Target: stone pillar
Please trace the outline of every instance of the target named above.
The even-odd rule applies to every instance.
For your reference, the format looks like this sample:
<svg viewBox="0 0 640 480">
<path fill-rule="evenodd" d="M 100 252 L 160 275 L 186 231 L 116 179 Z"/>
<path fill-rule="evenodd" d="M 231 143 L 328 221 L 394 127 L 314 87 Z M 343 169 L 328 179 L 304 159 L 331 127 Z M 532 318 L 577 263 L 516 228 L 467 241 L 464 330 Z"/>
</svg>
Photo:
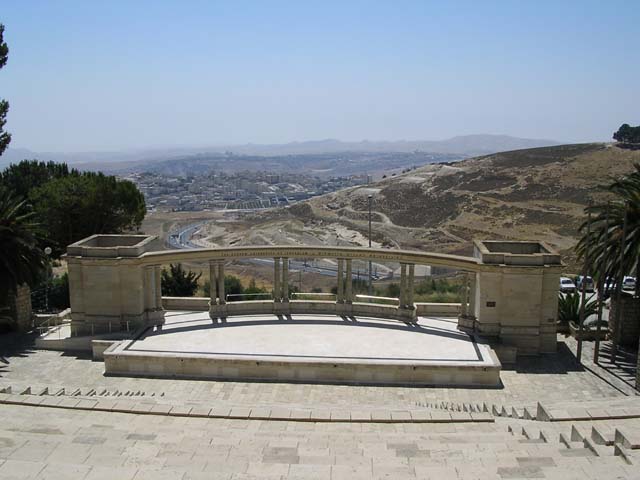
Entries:
<svg viewBox="0 0 640 480">
<path fill-rule="evenodd" d="M 399 308 L 403 309 L 406 307 L 407 301 L 407 264 L 401 262 L 400 267 L 400 289 Z"/>
<path fill-rule="evenodd" d="M 344 303 L 344 259 L 338 259 L 337 262 L 337 303 Z"/>
<path fill-rule="evenodd" d="M 155 271 L 154 266 L 146 266 L 145 269 L 145 276 L 144 280 L 145 286 L 145 310 L 148 312 L 156 308 L 155 289 Z"/>
<path fill-rule="evenodd" d="M 144 256 L 150 249 L 155 237 L 143 235 L 94 235 L 68 246 L 66 259 L 69 273 L 71 312 L 71 327 L 72 335 L 88 335 L 123 330 L 134 330 L 144 326 L 159 325 L 163 323 L 161 284 L 161 265 L 146 263 Z"/>
<path fill-rule="evenodd" d="M 155 287 L 155 301 L 156 299 L 155 306 L 157 311 L 162 311 L 163 309 L 162 299 L 161 282 L 161 278 L 162 278 L 161 274 L 162 270 L 161 265 L 154 265 L 155 281 L 154 283 Z"/>
<path fill-rule="evenodd" d="M 280 302 L 282 297 L 281 292 L 280 265 L 281 265 L 279 257 L 274 257 L 274 286 L 273 290 L 274 302 Z"/>
<path fill-rule="evenodd" d="M 218 270 L 217 274 L 218 284 L 219 300 L 219 304 L 222 305 L 226 304 L 225 291 L 224 278 L 225 280 L 224 265 L 224 261 L 220 260 L 218 264 Z"/>
<path fill-rule="evenodd" d="M 156 265 L 152 266 L 146 266 L 144 269 L 144 305 L 145 317 L 147 321 L 155 320 L 162 316 L 162 304 L 158 305 L 156 269 Z M 113 327 L 113 322 L 109 320 L 109 331 L 112 331 Z"/>
<path fill-rule="evenodd" d="M 476 301 L 477 287 L 477 275 L 474 271 L 468 274 L 469 280 L 469 301 L 467 315 L 471 318 L 475 320 L 476 314 L 476 305 L 477 299 Z"/>
<path fill-rule="evenodd" d="M 346 282 L 345 303 L 351 304 L 353 302 L 352 283 L 352 259 L 346 259 Z"/>
<path fill-rule="evenodd" d="M 461 306 L 461 314 L 465 317 L 469 317 L 469 300 L 470 296 L 469 295 L 470 286 L 469 273 L 465 273 L 464 276 L 462 285 Z"/>
<path fill-rule="evenodd" d="M 475 300 L 471 301 L 475 309 L 475 319 L 469 323 L 474 325 L 476 333 L 488 339 L 492 339 L 508 347 L 515 347 L 518 355 L 536 355 L 542 353 L 553 353 L 556 349 L 556 333 L 558 286 L 561 272 L 563 268 L 559 254 L 542 242 L 494 241 L 474 241 L 474 257 L 479 260 L 479 264 Z M 461 314 L 459 325 L 463 326 L 463 318 Z"/>
<path fill-rule="evenodd" d="M 414 310 L 414 288 L 415 264 L 409 264 L 408 272 L 407 285 L 407 305 L 409 309 Z"/>
<path fill-rule="evenodd" d="M 289 288 L 288 284 L 289 280 L 289 258 L 283 258 L 283 267 L 282 290 L 282 302 L 286 303 L 289 302 Z"/>
<path fill-rule="evenodd" d="M 217 304 L 218 284 L 217 271 L 217 265 L 216 261 L 212 260 L 209 263 L 209 271 L 210 293 L 210 306 Z"/>
</svg>

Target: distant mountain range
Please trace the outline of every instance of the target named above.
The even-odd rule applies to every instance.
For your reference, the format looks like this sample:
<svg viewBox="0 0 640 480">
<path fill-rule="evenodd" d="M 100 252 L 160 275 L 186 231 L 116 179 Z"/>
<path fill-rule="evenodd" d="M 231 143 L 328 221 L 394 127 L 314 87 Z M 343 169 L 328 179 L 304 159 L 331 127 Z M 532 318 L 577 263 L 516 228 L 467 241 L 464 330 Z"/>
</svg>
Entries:
<svg viewBox="0 0 640 480">
<path fill-rule="evenodd" d="M 105 152 L 36 152 L 26 149 L 8 149 L 0 158 L 0 167 L 26 159 L 51 160 L 68 163 L 81 168 L 100 168 L 112 163 L 120 163 L 123 168 L 129 163 L 133 164 L 137 162 L 147 163 L 204 154 L 217 154 L 232 153 L 238 155 L 271 156 L 316 154 L 346 152 L 400 153 L 420 152 L 452 154 L 464 157 L 495 153 L 501 151 L 559 145 L 558 141 L 550 140 L 521 138 L 504 135 L 479 135 L 457 136 L 446 140 L 436 141 L 375 141 L 345 142 L 333 139 L 315 141 L 293 142 L 285 144 L 263 145 L 255 144 L 155 149 L 145 149 Z"/>
</svg>

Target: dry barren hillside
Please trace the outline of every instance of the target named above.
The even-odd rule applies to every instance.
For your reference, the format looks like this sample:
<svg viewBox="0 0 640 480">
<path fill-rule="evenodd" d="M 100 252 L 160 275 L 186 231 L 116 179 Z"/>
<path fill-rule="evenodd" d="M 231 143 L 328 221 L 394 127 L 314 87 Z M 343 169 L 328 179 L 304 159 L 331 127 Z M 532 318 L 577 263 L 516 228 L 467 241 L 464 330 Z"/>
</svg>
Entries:
<svg viewBox="0 0 640 480">
<path fill-rule="evenodd" d="M 352 188 L 313 199 L 286 209 L 250 215 L 226 225 L 222 232 L 219 223 L 206 241 L 216 244 L 313 243 L 336 244 L 365 244 L 368 213 L 368 194 L 373 196 L 373 236 L 376 244 L 392 247 L 413 248 L 443 252 L 470 253 L 473 238 L 504 239 L 543 239 L 564 253 L 566 262 L 572 263 L 571 248 L 576 240 L 578 227 L 584 219 L 583 208 L 591 201 L 600 201 L 607 197 L 602 188 L 613 178 L 631 171 L 634 162 L 640 162 L 640 151 L 624 150 L 612 145 L 598 143 L 569 145 L 510 151 L 448 164 L 432 164 L 368 186 Z"/>
</svg>

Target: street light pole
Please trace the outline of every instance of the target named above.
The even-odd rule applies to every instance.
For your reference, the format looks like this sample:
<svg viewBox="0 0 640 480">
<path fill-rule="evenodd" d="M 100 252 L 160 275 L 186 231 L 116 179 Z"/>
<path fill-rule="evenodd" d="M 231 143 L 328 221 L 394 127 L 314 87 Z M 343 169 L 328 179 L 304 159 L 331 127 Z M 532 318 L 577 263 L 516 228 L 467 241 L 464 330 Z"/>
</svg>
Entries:
<svg viewBox="0 0 640 480">
<path fill-rule="evenodd" d="M 46 276 L 45 285 L 45 310 L 48 314 L 49 310 L 49 285 L 52 275 L 52 271 L 50 263 L 50 256 L 52 252 L 51 247 L 47 247 L 43 250 L 47 258 Z"/>
<path fill-rule="evenodd" d="M 371 237 L 372 233 L 372 197 L 370 193 L 367 198 L 368 198 L 368 240 L 369 248 L 373 247 L 372 246 L 372 241 Z M 368 295 L 371 296 L 372 294 L 372 262 L 369 258 L 368 273 L 369 279 L 368 286 Z"/>
</svg>

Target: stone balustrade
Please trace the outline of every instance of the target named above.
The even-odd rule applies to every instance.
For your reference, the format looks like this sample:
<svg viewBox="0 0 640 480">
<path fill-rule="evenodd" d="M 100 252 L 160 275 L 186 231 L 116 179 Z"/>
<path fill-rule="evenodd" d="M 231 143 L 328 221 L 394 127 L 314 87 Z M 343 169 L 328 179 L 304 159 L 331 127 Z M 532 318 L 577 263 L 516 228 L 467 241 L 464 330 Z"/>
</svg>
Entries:
<svg viewBox="0 0 640 480">
<path fill-rule="evenodd" d="M 476 242 L 473 257 L 413 251 L 352 247 L 318 246 L 268 246 L 156 251 L 147 251 L 154 237 L 127 235 L 95 235 L 69 246 L 67 256 L 70 286 L 72 329 L 73 335 L 80 335 L 163 324 L 163 308 L 175 308 L 179 305 L 192 304 L 201 310 L 206 301 L 212 320 L 237 315 L 266 314 L 282 315 L 299 314 L 329 314 L 345 316 L 365 316 L 414 321 L 417 315 L 441 311 L 459 311 L 459 328 L 485 336 L 501 343 L 517 347 L 521 353 L 533 354 L 555 351 L 555 326 L 557 314 L 557 293 L 561 264 L 559 256 L 547 246 L 538 242 Z M 226 262 L 254 258 L 273 258 L 273 299 L 227 302 L 224 283 Z M 414 302 L 415 264 L 445 267 L 456 270 L 465 275 L 461 305 L 436 308 Z M 336 265 L 336 299 L 332 300 L 292 298 L 289 291 L 289 260 L 302 258 L 333 259 Z M 353 290 L 354 260 L 400 263 L 400 292 L 397 304 L 389 305 L 364 301 L 371 298 L 355 296 Z M 161 265 L 182 262 L 209 263 L 210 299 L 163 299 L 161 293 Z"/>
</svg>

